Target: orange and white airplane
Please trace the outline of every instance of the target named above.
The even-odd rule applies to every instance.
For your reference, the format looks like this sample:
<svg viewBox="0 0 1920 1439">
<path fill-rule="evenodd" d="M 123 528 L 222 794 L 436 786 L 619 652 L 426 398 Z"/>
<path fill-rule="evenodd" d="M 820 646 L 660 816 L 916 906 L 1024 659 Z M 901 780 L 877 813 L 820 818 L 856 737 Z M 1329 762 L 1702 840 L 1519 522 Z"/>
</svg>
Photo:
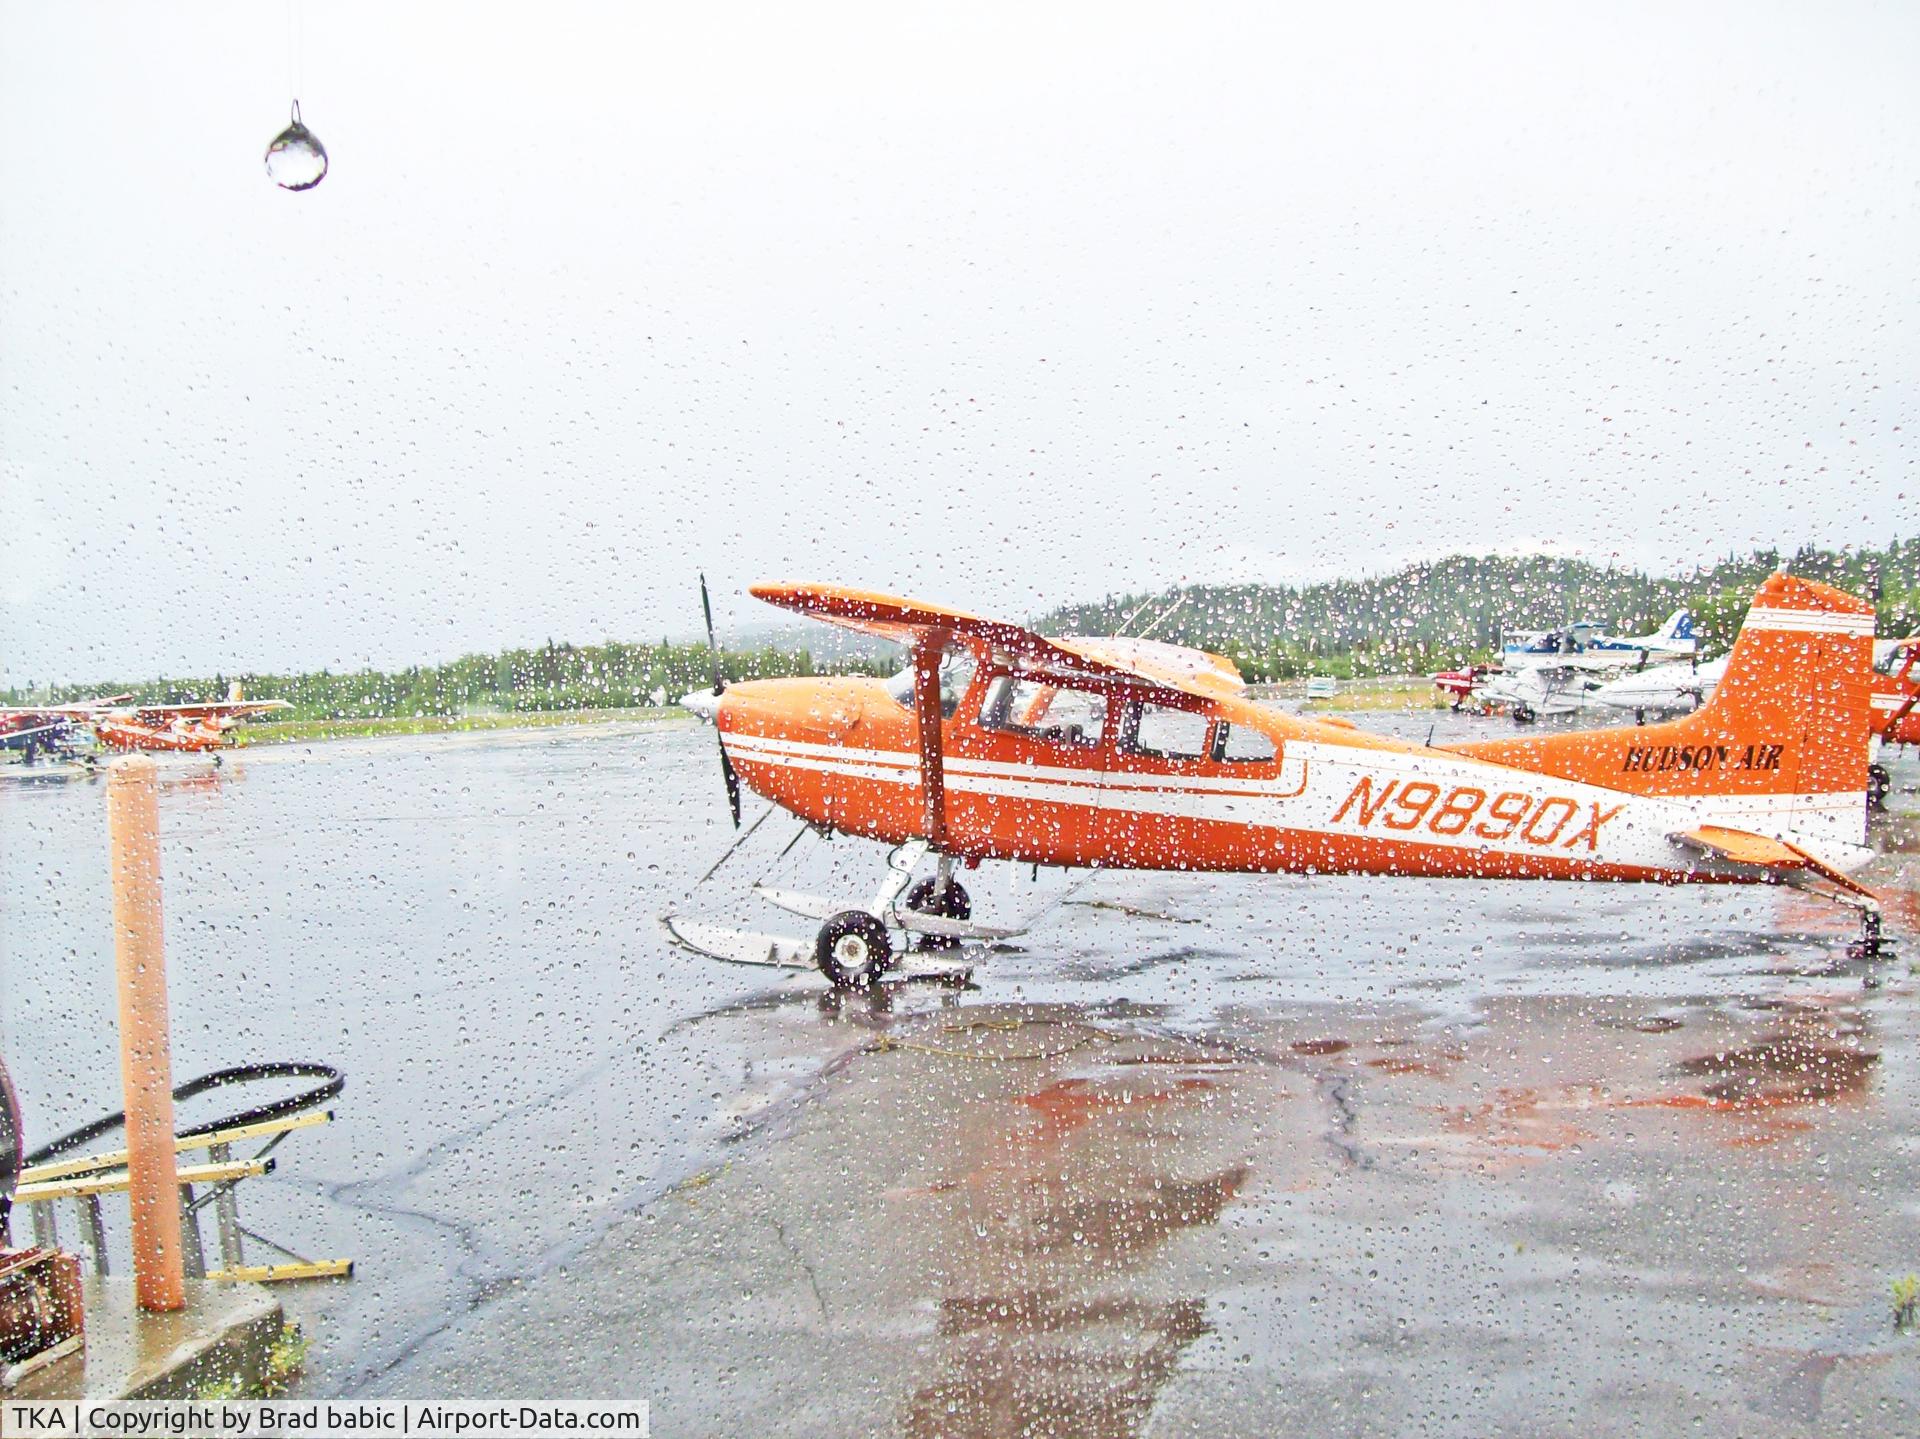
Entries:
<svg viewBox="0 0 1920 1439">
<path fill-rule="evenodd" d="M 92 719 L 94 732 L 102 745 L 119 750 L 213 753 L 216 765 L 220 761 L 219 751 L 233 743 L 235 725 L 245 717 L 292 707 L 284 700 L 245 700 L 240 683 L 233 684 L 225 701 L 143 706 L 108 710 Z"/>
<path fill-rule="evenodd" d="M 1818 582 L 1777 574 L 1758 591 L 1715 696 L 1695 714 L 1662 723 L 1431 747 L 1365 733 L 1340 720 L 1289 715 L 1254 702 L 1230 661 L 1145 639 L 1045 637 L 1020 626 L 887 595 L 825 585 L 767 584 L 751 591 L 771 604 L 908 646 L 913 662 L 894 680 L 840 677 L 754 680 L 692 693 L 683 703 L 716 725 L 737 824 L 738 782 L 816 827 L 900 845 L 876 899 L 860 910 L 781 891 L 761 892 L 775 903 L 823 922 L 811 945 L 666 915 L 675 937 L 715 957 L 798 966 L 815 963 L 837 987 L 870 985 L 897 962 L 891 928 L 952 941 L 1010 934 L 974 923 L 953 866 L 993 859 L 1054 866 L 1467 878 L 1807 884 L 1863 911 L 1862 953 L 1878 951 L 1879 903 L 1851 874 L 1864 864 L 1873 608 Z M 909 890 L 913 866 L 930 852 L 938 871 Z"/>
</svg>

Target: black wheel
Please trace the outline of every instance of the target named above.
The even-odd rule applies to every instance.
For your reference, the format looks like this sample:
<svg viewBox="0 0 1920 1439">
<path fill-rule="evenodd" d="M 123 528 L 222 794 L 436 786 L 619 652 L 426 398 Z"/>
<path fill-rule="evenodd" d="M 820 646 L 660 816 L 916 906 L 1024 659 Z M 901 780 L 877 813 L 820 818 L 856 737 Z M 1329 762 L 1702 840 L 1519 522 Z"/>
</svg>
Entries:
<svg viewBox="0 0 1920 1439">
<path fill-rule="evenodd" d="M 903 901 L 905 908 L 918 912 L 963 921 L 971 919 L 971 904 L 969 895 L 958 882 L 950 879 L 943 893 L 938 893 L 938 879 L 930 877 L 918 882 L 909 889 Z M 959 948 L 960 941 L 954 937 L 923 934 L 917 938 L 917 947 L 923 950 L 949 950 Z"/>
<path fill-rule="evenodd" d="M 1884 766 L 1872 763 L 1869 767 L 1869 776 L 1867 796 L 1869 810 L 1884 810 L 1891 785 L 1891 774 Z"/>
<path fill-rule="evenodd" d="M 919 912 L 962 921 L 971 919 L 971 899 L 965 890 L 957 881 L 949 880 L 942 893 L 937 878 L 928 877 L 918 882 L 909 889 L 903 901 L 906 908 Z"/>
<path fill-rule="evenodd" d="M 1511 716 L 1515 722 L 1522 724 L 1532 722 L 1535 718 L 1535 713 L 1531 708 L 1521 705 L 1514 708 Z"/>
<path fill-rule="evenodd" d="M 816 964 L 836 989 L 851 990 L 867 988 L 876 983 L 893 959 L 892 945 L 885 926 L 881 921 L 865 911 L 851 910 L 834 915 L 821 929 L 816 941 Z"/>
</svg>

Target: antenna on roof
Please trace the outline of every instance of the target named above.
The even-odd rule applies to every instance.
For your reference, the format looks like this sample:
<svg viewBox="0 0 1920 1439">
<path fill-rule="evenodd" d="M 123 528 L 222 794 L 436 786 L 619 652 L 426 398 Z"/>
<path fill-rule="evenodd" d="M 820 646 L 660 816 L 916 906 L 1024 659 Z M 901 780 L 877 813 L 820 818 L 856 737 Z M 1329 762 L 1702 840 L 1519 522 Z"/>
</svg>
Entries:
<svg viewBox="0 0 1920 1439">
<path fill-rule="evenodd" d="M 1115 632 L 1116 637 L 1123 637 L 1136 618 L 1153 603 L 1153 596 L 1146 598 L 1125 619 Z"/>
<path fill-rule="evenodd" d="M 1184 605 L 1189 597 L 1183 594 L 1179 596 L 1164 610 L 1158 615 L 1154 621 L 1139 637 L 1143 639 L 1147 638 Z"/>
</svg>

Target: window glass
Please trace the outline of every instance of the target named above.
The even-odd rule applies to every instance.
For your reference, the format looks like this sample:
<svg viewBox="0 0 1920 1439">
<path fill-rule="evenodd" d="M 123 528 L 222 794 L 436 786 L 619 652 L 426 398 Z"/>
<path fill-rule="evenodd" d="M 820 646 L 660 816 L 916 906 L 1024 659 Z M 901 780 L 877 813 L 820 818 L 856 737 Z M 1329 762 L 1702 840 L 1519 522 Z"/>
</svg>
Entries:
<svg viewBox="0 0 1920 1439">
<path fill-rule="evenodd" d="M 1149 757 L 1173 759 L 1199 759 L 1208 753 L 1208 736 L 1211 720 L 1207 715 L 1159 705 L 1136 705 L 1131 707 L 1132 722 L 1128 725 L 1124 746 L 1129 752 Z"/>
<path fill-rule="evenodd" d="M 1226 762 L 1260 762 L 1273 760 L 1277 753 L 1271 739 L 1261 731 L 1248 726 L 1232 725 L 1222 721 L 1217 728 L 1213 755 L 1216 760 Z"/>
<path fill-rule="evenodd" d="M 978 666 L 978 660 L 970 649 L 959 645 L 947 647 L 940 668 L 941 705 L 943 718 L 952 718 L 971 683 Z M 908 708 L 913 706 L 914 669 L 910 664 L 887 681 L 887 691 L 895 701 Z"/>
<path fill-rule="evenodd" d="M 1054 685 L 1048 680 L 1002 675 L 989 684 L 979 720 L 983 729 L 1023 734 L 1055 743 L 1090 747 L 1098 744 L 1103 733 L 1107 703 L 1104 696 Z"/>
</svg>

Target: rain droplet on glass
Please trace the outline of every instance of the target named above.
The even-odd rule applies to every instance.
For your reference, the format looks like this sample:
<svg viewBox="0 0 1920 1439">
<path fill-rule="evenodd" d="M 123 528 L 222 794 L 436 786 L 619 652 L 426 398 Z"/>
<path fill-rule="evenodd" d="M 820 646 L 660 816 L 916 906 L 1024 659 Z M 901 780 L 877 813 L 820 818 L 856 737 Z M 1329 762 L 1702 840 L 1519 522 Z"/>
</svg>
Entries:
<svg viewBox="0 0 1920 1439">
<path fill-rule="evenodd" d="M 320 139 L 302 123 L 298 100 L 293 102 L 291 122 L 268 146 L 265 156 L 267 174 L 278 186 L 291 191 L 302 191 L 314 188 L 325 176 L 328 169 L 327 153 Z"/>
</svg>

